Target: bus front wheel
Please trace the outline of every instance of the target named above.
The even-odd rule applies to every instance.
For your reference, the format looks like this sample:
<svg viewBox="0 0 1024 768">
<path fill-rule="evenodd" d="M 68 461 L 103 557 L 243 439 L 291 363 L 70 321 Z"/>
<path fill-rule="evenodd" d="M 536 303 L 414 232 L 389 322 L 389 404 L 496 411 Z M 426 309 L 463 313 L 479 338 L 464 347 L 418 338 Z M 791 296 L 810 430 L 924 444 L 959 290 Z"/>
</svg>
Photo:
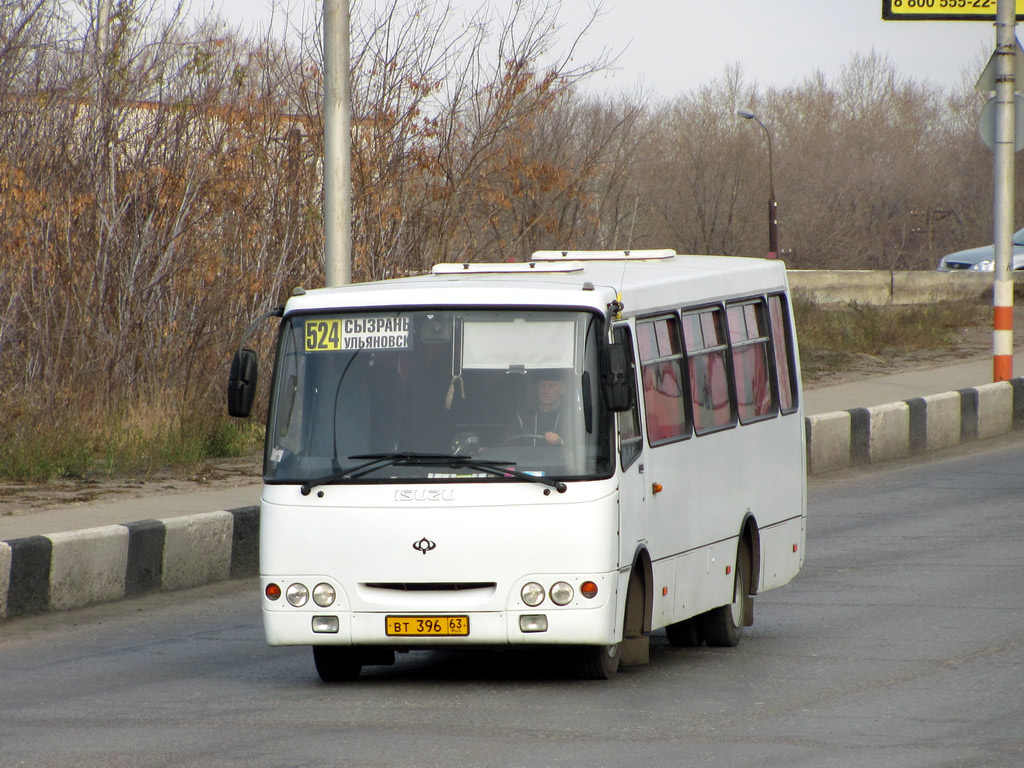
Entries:
<svg viewBox="0 0 1024 768">
<path fill-rule="evenodd" d="M 343 682 L 354 680 L 359 676 L 362 666 L 362 660 L 355 648 L 332 646 L 313 646 L 314 661 L 318 674 L 323 681 L 329 683 Z"/>
<path fill-rule="evenodd" d="M 576 668 L 580 679 L 597 680 L 608 680 L 617 673 L 620 663 L 621 643 L 605 646 L 582 646 L 576 649 L 575 656 Z"/>
</svg>

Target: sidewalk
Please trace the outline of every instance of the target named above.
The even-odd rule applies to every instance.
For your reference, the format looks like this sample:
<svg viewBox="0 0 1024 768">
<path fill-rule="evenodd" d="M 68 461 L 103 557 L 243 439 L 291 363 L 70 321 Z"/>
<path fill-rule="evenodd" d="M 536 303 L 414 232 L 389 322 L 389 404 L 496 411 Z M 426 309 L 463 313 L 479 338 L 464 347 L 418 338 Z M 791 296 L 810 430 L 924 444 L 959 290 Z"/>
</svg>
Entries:
<svg viewBox="0 0 1024 768">
<path fill-rule="evenodd" d="M 867 377 L 857 381 L 839 384 L 806 387 L 804 393 L 805 416 L 845 410 L 860 407 L 870 407 L 992 383 L 993 361 L 990 354 L 946 365 L 910 369 L 896 373 Z M 1014 376 L 1024 375 L 1024 351 L 1014 354 Z"/>
<path fill-rule="evenodd" d="M 163 519 L 256 505 L 260 504 L 261 478 L 254 476 L 251 483 L 232 488 L 208 489 L 183 492 L 154 493 L 142 498 L 112 495 L 97 501 L 72 503 L 19 514 L 0 516 L 0 541 L 36 535 L 64 532 L 151 519 Z"/>
<path fill-rule="evenodd" d="M 255 475 L 250 482 L 236 487 L 179 492 L 155 493 L 143 497 L 109 497 L 99 501 L 68 504 L 22 514 L 0 516 L 0 541 L 36 535 L 57 533 L 149 519 L 161 519 L 259 505 L 262 484 Z M 879 405 L 986 384 L 992 382 L 992 360 L 989 355 L 954 364 L 909 370 L 891 374 L 873 376 L 847 383 L 808 387 L 804 393 L 805 415 L 811 415 Z M 1014 371 L 1024 374 L 1024 352 L 1015 356 Z"/>
</svg>

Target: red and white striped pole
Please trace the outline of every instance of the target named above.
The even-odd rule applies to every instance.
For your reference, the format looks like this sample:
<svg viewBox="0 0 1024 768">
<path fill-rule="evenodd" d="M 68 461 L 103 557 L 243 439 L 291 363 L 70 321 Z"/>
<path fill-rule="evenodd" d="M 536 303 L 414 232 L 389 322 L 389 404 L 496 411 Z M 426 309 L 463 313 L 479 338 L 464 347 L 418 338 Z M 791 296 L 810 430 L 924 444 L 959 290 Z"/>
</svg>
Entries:
<svg viewBox="0 0 1024 768">
<path fill-rule="evenodd" d="M 1014 200 L 1015 107 L 1015 48 L 1016 0 L 997 0 L 995 68 L 996 101 L 994 179 L 994 238 L 995 262 L 993 300 L 993 381 L 1007 381 L 1013 377 L 1013 277 L 1012 269 L 1013 249 L 1012 241 Z"/>
<path fill-rule="evenodd" d="M 993 327 L 993 382 L 1007 381 L 1013 378 L 1013 280 L 997 279 L 995 283 Z"/>
</svg>

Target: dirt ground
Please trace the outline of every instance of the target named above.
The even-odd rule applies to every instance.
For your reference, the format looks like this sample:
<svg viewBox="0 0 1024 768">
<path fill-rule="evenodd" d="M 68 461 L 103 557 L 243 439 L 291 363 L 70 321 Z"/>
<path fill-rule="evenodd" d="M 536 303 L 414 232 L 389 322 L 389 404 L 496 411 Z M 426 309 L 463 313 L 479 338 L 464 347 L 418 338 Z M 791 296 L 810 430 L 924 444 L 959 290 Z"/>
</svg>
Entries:
<svg viewBox="0 0 1024 768">
<path fill-rule="evenodd" d="M 0 483 L 0 516 L 17 514 L 22 515 L 56 506 L 96 501 L 115 495 L 138 498 L 157 493 L 182 492 L 211 488 L 228 488 L 259 481 L 262 457 L 254 454 L 250 457 L 210 461 L 196 470 L 185 472 L 168 469 L 142 477 L 100 477 L 81 479 L 56 479 L 44 484 Z M 956 345 L 947 350 L 919 352 L 879 356 L 857 355 L 844 370 L 832 371 L 803 382 L 806 389 L 856 381 L 863 378 L 897 372 L 911 368 L 935 367 L 991 354 L 992 335 L 991 326 L 980 326 L 961 329 Z M 1015 308 L 1015 328 L 1024 330 L 1024 308 Z M 1015 348 L 1024 349 L 1024 332 L 1015 333 Z"/>
<path fill-rule="evenodd" d="M 259 481 L 261 473 L 262 456 L 255 456 L 210 461 L 195 471 L 186 472 L 169 468 L 141 477 L 114 477 L 102 476 L 80 479 L 58 478 L 42 484 L 24 483 L 0 483 L 0 516 L 21 515 L 57 506 L 87 503 L 115 496 L 138 498 L 152 495 L 217 488 L 230 488 Z"/>
</svg>

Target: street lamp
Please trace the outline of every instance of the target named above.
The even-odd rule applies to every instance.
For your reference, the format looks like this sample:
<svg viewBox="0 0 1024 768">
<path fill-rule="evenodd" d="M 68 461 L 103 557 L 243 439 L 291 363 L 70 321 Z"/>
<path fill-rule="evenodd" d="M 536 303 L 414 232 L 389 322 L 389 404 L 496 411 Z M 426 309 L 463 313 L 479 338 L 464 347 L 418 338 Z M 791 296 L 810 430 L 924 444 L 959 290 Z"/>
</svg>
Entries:
<svg viewBox="0 0 1024 768">
<path fill-rule="evenodd" d="M 755 120 L 764 131 L 767 139 L 769 167 L 769 208 L 768 212 L 769 220 L 769 258 L 776 258 L 778 254 L 778 233 L 777 204 L 775 197 L 773 183 L 772 136 L 764 124 L 751 109 L 741 108 L 736 111 L 737 116 L 749 120 Z"/>
</svg>

